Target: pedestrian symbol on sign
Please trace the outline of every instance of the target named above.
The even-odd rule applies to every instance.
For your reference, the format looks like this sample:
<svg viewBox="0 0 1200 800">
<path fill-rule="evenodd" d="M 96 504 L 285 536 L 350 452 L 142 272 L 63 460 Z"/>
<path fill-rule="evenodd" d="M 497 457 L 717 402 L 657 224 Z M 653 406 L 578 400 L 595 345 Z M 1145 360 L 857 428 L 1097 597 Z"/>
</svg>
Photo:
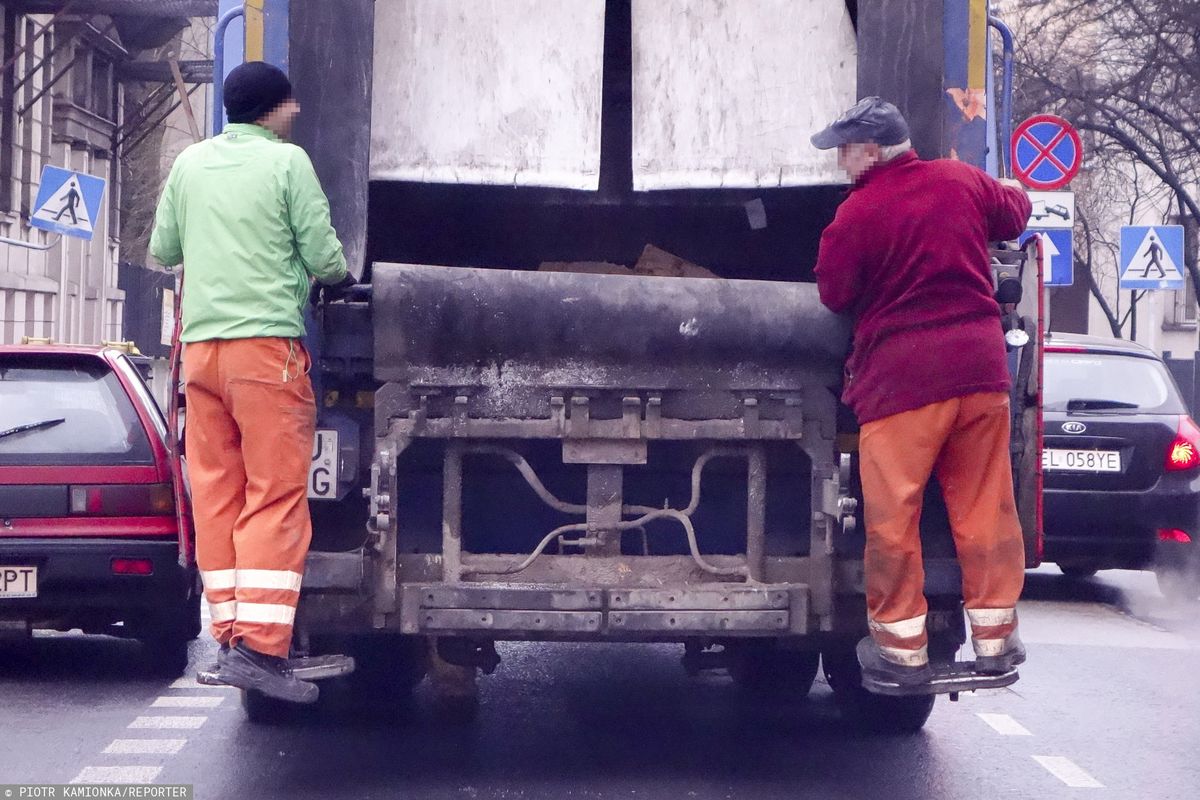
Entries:
<svg viewBox="0 0 1200 800">
<path fill-rule="evenodd" d="M 79 225 L 79 219 L 75 209 L 79 205 L 80 195 L 76 187 L 76 181 L 72 179 L 69 183 L 69 189 L 65 196 L 63 205 L 54 217 L 55 222 L 61 220 L 63 214 L 69 212 L 71 217 L 71 225 Z"/>
<path fill-rule="evenodd" d="M 1120 287 L 1126 289 L 1161 289 L 1176 290 L 1184 288 L 1184 275 L 1179 265 L 1183 263 L 1183 231 L 1181 226 L 1151 226 L 1142 227 L 1129 226 L 1121 228 L 1121 260 Z"/>
</svg>

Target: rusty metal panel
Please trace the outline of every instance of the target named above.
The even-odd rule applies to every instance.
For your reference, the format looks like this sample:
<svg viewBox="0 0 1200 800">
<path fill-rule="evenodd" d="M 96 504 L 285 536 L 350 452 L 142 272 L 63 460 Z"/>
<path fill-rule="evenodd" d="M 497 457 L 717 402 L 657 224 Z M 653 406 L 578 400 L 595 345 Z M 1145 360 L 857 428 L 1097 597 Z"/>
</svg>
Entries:
<svg viewBox="0 0 1200 800">
<path fill-rule="evenodd" d="M 563 443 L 563 463 L 570 464 L 642 465 L 647 463 L 648 447 L 646 440 L 588 440 L 566 439 Z"/>
<path fill-rule="evenodd" d="M 475 631 L 514 632 L 529 633 L 543 631 L 578 633 L 598 633 L 602 624 L 602 612 L 501 610 L 479 609 L 425 609 L 420 612 L 420 629 L 427 631 Z"/>
<path fill-rule="evenodd" d="M 790 593 L 805 594 L 804 587 L 788 586 L 758 586 L 731 585 L 723 587 L 700 589 L 632 589 L 609 592 L 609 605 L 612 610 L 687 610 L 692 611 L 749 610 L 785 610 L 790 608 Z"/>
<path fill-rule="evenodd" d="M 603 596 L 600 590 L 542 588 L 538 587 L 486 586 L 432 584 L 412 587 L 414 597 L 418 597 L 422 608 L 444 609 L 539 610 L 572 611 L 599 610 L 603 609 Z"/>
<path fill-rule="evenodd" d="M 734 632 L 766 632 L 770 631 L 787 632 L 789 628 L 789 612 L 785 610 L 769 611 L 634 611 L 610 612 L 608 619 L 609 628 L 614 631 L 705 633 Z"/>
</svg>

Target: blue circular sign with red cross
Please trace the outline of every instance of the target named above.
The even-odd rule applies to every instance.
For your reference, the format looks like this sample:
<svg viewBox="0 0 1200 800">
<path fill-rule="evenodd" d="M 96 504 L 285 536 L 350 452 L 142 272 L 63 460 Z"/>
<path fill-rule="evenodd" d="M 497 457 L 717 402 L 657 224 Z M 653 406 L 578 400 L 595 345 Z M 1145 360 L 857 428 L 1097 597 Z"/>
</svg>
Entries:
<svg viewBox="0 0 1200 800">
<path fill-rule="evenodd" d="M 1079 171 L 1082 159 L 1082 143 L 1077 131 L 1069 122 L 1055 115 L 1044 114 L 1034 116 L 1021 123 L 1013 134 L 1011 146 L 1011 159 L 1014 175 L 1023 183 L 1032 189 L 1045 190 L 1060 189 L 1071 181 Z"/>
</svg>

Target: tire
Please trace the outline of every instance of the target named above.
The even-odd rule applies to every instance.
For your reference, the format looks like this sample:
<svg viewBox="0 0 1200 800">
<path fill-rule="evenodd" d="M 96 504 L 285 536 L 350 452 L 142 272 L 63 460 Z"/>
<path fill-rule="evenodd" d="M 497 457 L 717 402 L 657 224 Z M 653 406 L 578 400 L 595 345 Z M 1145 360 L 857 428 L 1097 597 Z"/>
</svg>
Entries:
<svg viewBox="0 0 1200 800">
<path fill-rule="evenodd" d="M 862 675 L 853 643 L 840 643 L 823 650 L 821 658 L 825 676 L 843 716 L 853 727 L 867 732 L 892 735 L 918 733 L 931 715 L 935 699 L 934 695 L 895 697 L 873 694 L 861 686 Z"/>
<path fill-rule="evenodd" d="M 1159 591 L 1164 597 L 1175 602 L 1188 602 L 1195 601 L 1200 595 L 1200 580 L 1195 573 L 1184 568 L 1176 566 L 1159 566 L 1154 569 Z"/>
<path fill-rule="evenodd" d="M 1093 577 L 1098 571 L 1098 569 L 1087 565 L 1079 564 L 1060 564 L 1058 566 L 1063 575 L 1074 580 L 1080 580 Z"/>
<path fill-rule="evenodd" d="M 188 644 L 200 635 L 202 628 L 200 612 L 200 593 L 193 593 L 174 609 L 169 609 L 160 616 L 142 620 L 138 638 L 142 641 L 148 673 L 156 676 L 173 678 L 179 676 L 186 670 L 189 660 Z"/>
<path fill-rule="evenodd" d="M 164 678 L 177 678 L 186 671 L 189 661 L 189 639 L 165 636 L 161 638 L 142 639 L 143 657 L 146 670 L 149 675 Z"/>
<path fill-rule="evenodd" d="M 355 658 L 355 671 L 343 679 L 338 679 L 336 688 L 330 684 L 331 698 L 336 696 L 339 711 L 364 719 L 391 720 L 404 714 L 410 706 L 412 691 L 426 675 L 427 654 L 424 638 L 392 634 L 377 634 L 355 637 L 343 642 L 344 651 Z M 338 652 L 338 649 L 330 647 L 325 652 Z"/>
<path fill-rule="evenodd" d="M 780 650 L 774 642 L 757 642 L 737 646 L 731 654 L 730 673 L 736 685 L 752 696 L 798 700 L 807 697 L 819 669 L 820 653 L 813 651 Z"/>
<path fill-rule="evenodd" d="M 307 719 L 312 712 L 313 707 L 283 701 L 267 696 L 256 690 L 241 690 L 241 702 L 248 721 L 256 725 L 290 725 L 299 723 Z"/>
</svg>

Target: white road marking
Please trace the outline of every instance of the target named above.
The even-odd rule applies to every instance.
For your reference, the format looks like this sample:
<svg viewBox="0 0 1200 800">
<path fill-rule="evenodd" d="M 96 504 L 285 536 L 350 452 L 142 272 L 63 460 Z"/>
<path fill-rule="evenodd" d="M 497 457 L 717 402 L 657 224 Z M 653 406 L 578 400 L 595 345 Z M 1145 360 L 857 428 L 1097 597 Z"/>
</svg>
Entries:
<svg viewBox="0 0 1200 800">
<path fill-rule="evenodd" d="M 131 729 L 156 729 L 195 730 L 200 728 L 207 720 L 207 716 L 140 716 L 127 726 Z"/>
<path fill-rule="evenodd" d="M 214 708 L 220 705 L 224 700 L 224 696 L 171 696 L 159 696 L 151 705 L 152 708 Z"/>
<path fill-rule="evenodd" d="M 170 688 L 174 689 L 191 690 L 214 690 L 236 690 L 236 687 L 225 685 L 213 685 L 201 684 L 192 677 L 181 677 L 170 684 Z"/>
<path fill-rule="evenodd" d="M 106 754 L 112 754 L 129 755 L 133 754 L 144 755 L 173 755 L 178 754 L 187 741 L 186 739 L 116 739 L 102 752 Z"/>
<path fill-rule="evenodd" d="M 119 766 L 107 767 L 87 766 L 71 782 L 72 784 L 111 783 L 151 783 L 164 768 L 160 766 Z"/>
<path fill-rule="evenodd" d="M 1002 735 L 1013 736 L 1032 736 L 1031 732 L 1010 716 L 1006 714 L 990 713 L 979 713 L 976 715 L 998 733 Z"/>
<path fill-rule="evenodd" d="M 1066 785 L 1073 788 L 1103 788 L 1103 784 L 1098 781 L 1068 758 L 1061 756 L 1036 756 L 1032 758 Z"/>
</svg>

